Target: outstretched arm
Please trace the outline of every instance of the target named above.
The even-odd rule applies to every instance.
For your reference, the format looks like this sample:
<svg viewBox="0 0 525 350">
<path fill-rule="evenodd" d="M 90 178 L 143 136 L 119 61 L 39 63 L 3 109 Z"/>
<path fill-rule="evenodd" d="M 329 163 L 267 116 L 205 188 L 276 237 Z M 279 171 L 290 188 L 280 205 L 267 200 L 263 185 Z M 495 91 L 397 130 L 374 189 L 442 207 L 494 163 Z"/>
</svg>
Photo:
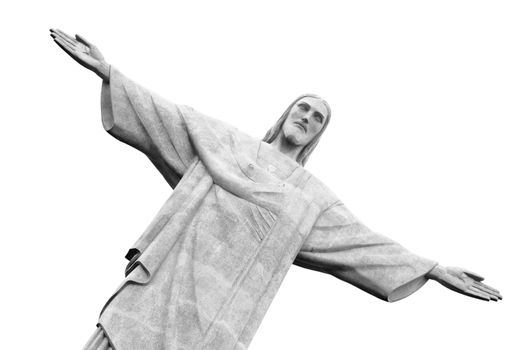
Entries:
<svg viewBox="0 0 525 350">
<path fill-rule="evenodd" d="M 427 274 L 427 278 L 435 280 L 444 286 L 452 290 L 465 295 L 483 300 L 490 301 L 490 300 L 497 301 L 503 299 L 499 291 L 481 282 L 485 279 L 479 275 L 461 268 L 453 267 L 445 267 L 438 265 Z"/>
<path fill-rule="evenodd" d="M 407 250 L 397 243 L 388 238 L 370 230 L 354 217 L 342 203 L 338 202 L 320 216 L 294 262 L 296 265 L 330 274 L 382 299 L 389 301 L 394 301 L 404 298 L 417 290 L 429 279 L 435 280 L 447 288 L 468 296 L 488 301 L 492 300 L 496 301 L 503 298 L 497 290 L 482 283 L 483 277 L 460 268 L 443 267 L 434 262 L 418 256 Z"/>
<path fill-rule="evenodd" d="M 191 117 L 195 112 L 191 109 L 174 104 L 135 83 L 123 75 L 115 68 L 109 65 L 98 48 L 79 35 L 71 36 L 58 29 L 51 29 L 51 36 L 57 45 L 78 63 L 95 73 L 103 79 L 101 96 L 102 118 L 103 126 L 112 136 L 144 153 L 160 171 L 171 187 L 175 186 L 196 157 L 188 135 L 185 123 L 185 117 Z"/>
<path fill-rule="evenodd" d="M 92 71 L 100 77 L 106 82 L 109 82 L 110 70 L 110 66 L 105 60 L 99 49 L 94 45 L 88 42 L 86 39 L 79 35 L 71 36 L 58 29 L 50 29 L 51 35 L 57 45 L 61 48 L 71 57 L 82 66 Z"/>
<path fill-rule="evenodd" d="M 427 274 L 437 266 L 436 262 L 420 257 L 410 252 L 394 241 L 369 229 L 353 216 L 341 202 L 336 202 L 319 217 L 310 234 L 303 245 L 294 263 L 300 266 L 330 274 L 363 290 L 381 299 L 392 302 L 405 298 L 423 286 L 428 280 Z"/>
</svg>

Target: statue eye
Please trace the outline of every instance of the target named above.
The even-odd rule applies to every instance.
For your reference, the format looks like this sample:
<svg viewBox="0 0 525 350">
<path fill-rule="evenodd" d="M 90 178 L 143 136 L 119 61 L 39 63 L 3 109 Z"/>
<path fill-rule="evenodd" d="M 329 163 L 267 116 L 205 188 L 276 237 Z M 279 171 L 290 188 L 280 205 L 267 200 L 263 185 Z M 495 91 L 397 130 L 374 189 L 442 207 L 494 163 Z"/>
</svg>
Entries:
<svg viewBox="0 0 525 350">
<path fill-rule="evenodd" d="M 308 111 L 310 106 L 308 104 L 304 103 L 300 103 L 299 105 L 298 103 L 298 108 L 303 111 Z"/>
</svg>

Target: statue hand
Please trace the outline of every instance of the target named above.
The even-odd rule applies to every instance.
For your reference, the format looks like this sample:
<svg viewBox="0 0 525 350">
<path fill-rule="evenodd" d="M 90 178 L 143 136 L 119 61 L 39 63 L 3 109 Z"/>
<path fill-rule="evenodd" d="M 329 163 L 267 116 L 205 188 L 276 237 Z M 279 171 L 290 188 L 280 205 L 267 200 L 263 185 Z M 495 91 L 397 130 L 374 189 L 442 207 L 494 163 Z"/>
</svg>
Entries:
<svg viewBox="0 0 525 350">
<path fill-rule="evenodd" d="M 50 29 L 51 35 L 57 45 L 63 49 L 67 54 L 84 67 L 94 72 L 105 81 L 109 81 L 109 66 L 104 59 L 103 55 L 98 48 L 79 35 L 75 35 L 75 38 L 72 37 L 58 29 Z"/>
<path fill-rule="evenodd" d="M 497 301 L 503 299 L 499 291 L 481 282 L 484 278 L 474 273 L 461 268 L 453 267 L 444 267 L 439 265 L 429 272 L 428 277 L 437 281 L 444 286 L 459 293 L 475 298 L 488 301 L 492 300 Z"/>
</svg>

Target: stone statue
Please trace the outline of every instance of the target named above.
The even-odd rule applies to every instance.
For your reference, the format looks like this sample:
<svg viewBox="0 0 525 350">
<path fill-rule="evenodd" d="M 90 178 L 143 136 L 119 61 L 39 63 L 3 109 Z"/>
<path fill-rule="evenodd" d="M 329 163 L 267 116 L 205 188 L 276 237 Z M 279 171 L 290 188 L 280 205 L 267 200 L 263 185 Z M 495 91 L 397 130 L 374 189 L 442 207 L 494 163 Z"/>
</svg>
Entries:
<svg viewBox="0 0 525 350">
<path fill-rule="evenodd" d="M 102 78 L 102 120 L 104 128 L 114 137 L 143 152 L 153 163 L 174 190 L 152 222 L 125 257 L 129 260 L 124 280 L 102 309 L 97 330 L 84 349 L 211 349 L 243 349 L 247 348 L 280 284 L 292 263 L 307 268 L 330 274 L 386 301 L 397 301 L 416 291 L 430 278 L 450 289 L 468 296 L 488 301 L 502 298 L 497 290 L 482 283 L 483 277 L 460 268 L 448 268 L 413 254 L 395 242 L 370 230 L 357 220 L 327 187 L 303 168 L 330 120 L 331 112 L 327 102 L 314 95 L 304 95 L 294 100 L 261 142 L 224 123 L 201 114 L 190 107 L 172 104 L 133 82 L 107 63 L 98 49 L 80 36 L 72 37 L 59 30 L 51 30 L 52 39 L 73 59 Z"/>
</svg>

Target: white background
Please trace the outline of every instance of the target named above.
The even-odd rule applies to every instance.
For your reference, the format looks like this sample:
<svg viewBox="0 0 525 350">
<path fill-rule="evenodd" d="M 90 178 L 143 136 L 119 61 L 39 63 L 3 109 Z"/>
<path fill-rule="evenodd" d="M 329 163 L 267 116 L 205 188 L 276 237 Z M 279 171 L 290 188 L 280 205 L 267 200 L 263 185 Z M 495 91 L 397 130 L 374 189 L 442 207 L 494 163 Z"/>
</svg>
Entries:
<svg viewBox="0 0 525 350">
<path fill-rule="evenodd" d="M 487 283 L 503 291 L 503 302 L 488 303 L 464 297 L 431 282 L 408 299 L 390 305 L 329 276 L 292 266 L 249 349 L 513 349 L 523 346 L 524 289 L 522 252 L 525 200 L 525 100 L 525 7 L 521 1 L 270 1 L 260 2 L 234 1 L 150 2 L 140 1 L 19 1 L 1 9 L 0 83 L 1 95 L 1 251 L 0 349 L 80 349 L 94 329 L 99 311 L 123 276 L 125 252 L 147 226 L 171 190 L 143 155 L 107 135 L 101 127 L 99 105 L 100 79 L 71 60 L 52 41 L 47 31 L 52 26 L 83 35 L 98 45 L 110 63 L 135 80 L 175 102 L 191 105 L 203 112 L 226 121 L 255 136 L 262 137 L 294 97 L 307 91 L 320 94 L 332 105 L 333 121 L 306 167 L 332 189 L 364 223 L 418 253 L 446 265 L 458 265 L 485 275 Z"/>
</svg>

